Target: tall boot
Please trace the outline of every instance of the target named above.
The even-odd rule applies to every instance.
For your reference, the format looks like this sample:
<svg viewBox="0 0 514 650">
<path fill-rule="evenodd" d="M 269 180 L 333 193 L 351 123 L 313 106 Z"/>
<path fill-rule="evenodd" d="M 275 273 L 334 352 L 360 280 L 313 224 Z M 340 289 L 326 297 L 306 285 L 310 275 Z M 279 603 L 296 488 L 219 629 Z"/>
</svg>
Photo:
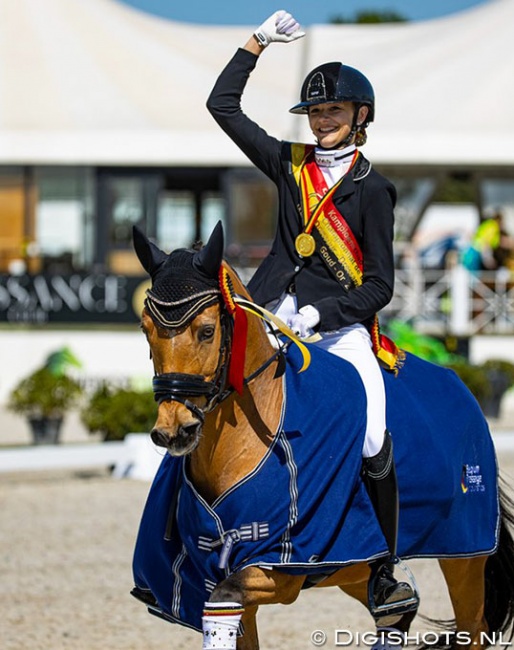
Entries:
<svg viewBox="0 0 514 650">
<path fill-rule="evenodd" d="M 393 576 L 394 564 L 397 559 L 397 545 L 399 502 L 398 487 L 394 460 L 392 439 L 390 433 L 386 430 L 382 449 L 374 456 L 363 459 L 363 479 L 380 526 L 386 540 L 390 555 L 385 558 L 381 558 L 370 563 L 371 571 L 370 583 L 374 604 L 377 608 L 396 603 L 401 603 L 416 598 L 413 590 L 407 582 L 398 582 Z"/>
</svg>

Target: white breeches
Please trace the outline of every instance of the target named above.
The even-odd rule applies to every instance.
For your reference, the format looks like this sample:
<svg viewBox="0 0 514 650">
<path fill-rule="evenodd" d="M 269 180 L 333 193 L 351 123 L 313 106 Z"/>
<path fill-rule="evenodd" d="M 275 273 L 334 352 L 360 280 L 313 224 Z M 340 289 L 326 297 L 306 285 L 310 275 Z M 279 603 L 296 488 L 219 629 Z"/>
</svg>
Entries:
<svg viewBox="0 0 514 650">
<path fill-rule="evenodd" d="M 363 383 L 367 400 L 367 420 L 365 438 L 363 448 L 363 456 L 368 457 L 376 455 L 382 447 L 386 428 L 386 404 L 385 389 L 381 370 L 372 348 L 370 334 L 362 324 L 357 324 L 332 332 L 321 333 L 321 340 L 314 344 L 333 354 L 350 362 L 355 368 L 359 374 Z M 286 324 L 290 317 L 297 313 L 296 297 L 286 294 L 272 310 Z"/>
</svg>

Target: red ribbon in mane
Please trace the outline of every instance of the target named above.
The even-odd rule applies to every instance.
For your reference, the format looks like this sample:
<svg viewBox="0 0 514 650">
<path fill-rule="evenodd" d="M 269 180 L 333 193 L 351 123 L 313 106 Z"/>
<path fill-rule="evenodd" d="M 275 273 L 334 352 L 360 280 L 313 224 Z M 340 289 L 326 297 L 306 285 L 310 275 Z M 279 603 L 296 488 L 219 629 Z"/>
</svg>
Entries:
<svg viewBox="0 0 514 650">
<path fill-rule="evenodd" d="M 248 325 L 246 312 L 238 305 L 235 302 L 233 298 L 234 294 L 232 283 L 226 268 L 222 265 L 220 268 L 219 277 L 220 290 L 226 307 L 229 313 L 233 317 L 234 323 L 232 342 L 232 346 L 229 365 L 228 376 L 229 384 L 241 395 L 244 387 L 244 373 L 247 342 Z"/>
</svg>

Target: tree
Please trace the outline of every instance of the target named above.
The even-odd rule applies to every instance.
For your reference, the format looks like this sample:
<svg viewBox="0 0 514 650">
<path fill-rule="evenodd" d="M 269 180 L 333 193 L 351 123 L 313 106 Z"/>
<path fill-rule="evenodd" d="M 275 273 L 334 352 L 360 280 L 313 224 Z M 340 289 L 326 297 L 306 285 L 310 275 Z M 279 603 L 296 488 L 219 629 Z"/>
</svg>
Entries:
<svg viewBox="0 0 514 650">
<path fill-rule="evenodd" d="M 329 24 L 368 24 L 389 23 L 408 22 L 408 19 L 404 16 L 394 11 L 383 11 L 366 10 L 356 12 L 353 18 L 348 18 L 342 15 L 335 15 L 329 19 Z"/>
</svg>

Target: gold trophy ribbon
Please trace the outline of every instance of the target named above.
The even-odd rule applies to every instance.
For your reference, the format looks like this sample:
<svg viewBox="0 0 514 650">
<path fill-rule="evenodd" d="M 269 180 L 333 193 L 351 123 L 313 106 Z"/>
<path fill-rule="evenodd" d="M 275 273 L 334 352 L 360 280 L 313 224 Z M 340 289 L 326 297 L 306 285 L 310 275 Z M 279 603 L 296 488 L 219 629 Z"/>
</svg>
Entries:
<svg viewBox="0 0 514 650">
<path fill-rule="evenodd" d="M 300 256 L 305 257 L 309 257 L 313 255 L 316 249 L 316 241 L 311 233 L 319 217 L 323 212 L 325 206 L 331 198 L 342 181 L 342 177 L 327 191 L 317 204 L 313 204 L 312 198 L 319 195 L 309 175 L 304 158 L 300 173 L 300 185 L 302 198 L 303 210 L 304 215 L 310 215 L 303 231 L 295 238 L 295 249 Z M 348 171 L 352 168 L 358 156 L 358 151 L 356 148 Z M 322 182 L 326 188 L 326 184 L 323 179 Z"/>
</svg>

